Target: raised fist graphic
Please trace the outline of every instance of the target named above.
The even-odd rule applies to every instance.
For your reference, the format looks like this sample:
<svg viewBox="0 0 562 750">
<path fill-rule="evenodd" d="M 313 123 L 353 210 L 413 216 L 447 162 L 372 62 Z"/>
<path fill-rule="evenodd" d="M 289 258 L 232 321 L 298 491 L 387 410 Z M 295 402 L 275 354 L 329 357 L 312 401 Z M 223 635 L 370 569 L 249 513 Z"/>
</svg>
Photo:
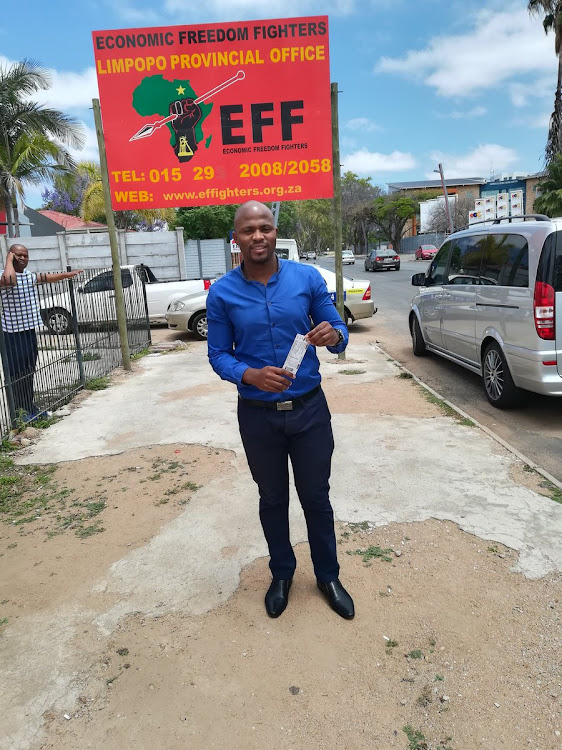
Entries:
<svg viewBox="0 0 562 750">
<path fill-rule="evenodd" d="M 170 114 L 175 114 L 178 116 L 170 122 L 175 134 L 175 140 L 174 151 L 177 157 L 180 162 L 187 162 L 193 157 L 197 149 L 195 134 L 195 127 L 202 117 L 202 111 L 199 105 L 191 97 L 170 102 Z"/>
</svg>

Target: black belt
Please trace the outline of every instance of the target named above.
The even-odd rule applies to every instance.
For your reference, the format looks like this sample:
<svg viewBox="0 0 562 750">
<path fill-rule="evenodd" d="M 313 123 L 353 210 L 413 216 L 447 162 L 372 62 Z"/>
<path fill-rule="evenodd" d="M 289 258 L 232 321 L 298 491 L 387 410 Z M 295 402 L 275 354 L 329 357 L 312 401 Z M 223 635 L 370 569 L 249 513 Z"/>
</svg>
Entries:
<svg viewBox="0 0 562 750">
<path fill-rule="evenodd" d="M 299 406 L 317 394 L 321 389 L 320 384 L 318 386 L 301 396 L 292 400 L 282 401 L 271 401 L 252 399 L 247 399 L 239 396 L 239 400 L 246 405 L 257 407 L 262 407 L 279 411 L 290 411 Z"/>
</svg>

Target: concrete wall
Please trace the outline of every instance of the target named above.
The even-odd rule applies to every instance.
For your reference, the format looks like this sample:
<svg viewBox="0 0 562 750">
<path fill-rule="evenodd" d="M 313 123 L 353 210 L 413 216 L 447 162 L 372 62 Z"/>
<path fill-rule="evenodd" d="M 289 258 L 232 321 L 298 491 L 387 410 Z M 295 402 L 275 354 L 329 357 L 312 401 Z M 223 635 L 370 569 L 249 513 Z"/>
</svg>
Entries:
<svg viewBox="0 0 562 750">
<path fill-rule="evenodd" d="M 173 231 L 155 232 L 128 232 L 118 229 L 118 242 L 119 258 L 122 265 L 144 264 L 150 267 L 159 280 L 214 278 L 224 274 L 232 268 L 230 245 L 225 239 L 201 240 L 189 240 L 184 244 L 182 227 Z M 9 247 L 14 244 L 25 244 L 29 251 L 30 260 L 29 271 L 54 271 L 66 270 L 68 264 L 74 269 L 106 268 L 112 265 L 108 231 L 95 232 L 60 232 L 53 236 L 10 238 L 0 235 L 0 255 L 3 268 Z"/>
<path fill-rule="evenodd" d="M 29 267 L 30 271 L 53 271 L 66 270 L 67 264 L 76 269 L 102 268 L 111 266 L 111 254 L 108 232 L 60 232 L 53 236 L 16 238 L 0 237 L 0 254 L 3 267 L 10 245 L 22 243 L 28 248 L 30 257 Z M 173 231 L 159 232 L 128 232 L 118 229 L 118 247 L 121 265 L 143 263 L 149 265 L 159 280 L 186 279 L 186 260 L 182 228 Z"/>
</svg>

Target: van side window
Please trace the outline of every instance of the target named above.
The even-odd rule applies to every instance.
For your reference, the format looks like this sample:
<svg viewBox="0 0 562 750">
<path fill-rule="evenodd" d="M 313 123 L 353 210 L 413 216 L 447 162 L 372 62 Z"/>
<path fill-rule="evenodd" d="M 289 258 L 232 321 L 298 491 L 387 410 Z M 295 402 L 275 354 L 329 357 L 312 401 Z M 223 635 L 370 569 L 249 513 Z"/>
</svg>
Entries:
<svg viewBox="0 0 562 750">
<path fill-rule="evenodd" d="M 446 242 L 441 248 L 435 256 L 430 265 L 426 275 L 426 286 L 437 286 L 446 283 L 446 273 L 447 263 L 451 242 Z"/>
<path fill-rule="evenodd" d="M 483 238 L 476 236 L 466 236 L 458 239 L 454 242 L 449 264 L 447 284 L 458 285 L 476 285 L 480 284 L 481 251 L 477 241 Z"/>
<path fill-rule="evenodd" d="M 481 283 L 512 287 L 529 287 L 528 246 L 526 239 L 522 236 L 513 234 L 490 234 L 480 238 L 479 244 L 482 254 Z"/>
</svg>

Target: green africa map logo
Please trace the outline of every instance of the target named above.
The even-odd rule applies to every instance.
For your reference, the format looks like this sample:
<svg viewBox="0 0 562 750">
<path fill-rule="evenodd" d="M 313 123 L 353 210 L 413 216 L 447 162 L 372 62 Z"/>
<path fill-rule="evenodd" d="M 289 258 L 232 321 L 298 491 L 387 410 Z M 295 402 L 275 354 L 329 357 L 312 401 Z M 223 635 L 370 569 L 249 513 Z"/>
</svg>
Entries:
<svg viewBox="0 0 562 750">
<path fill-rule="evenodd" d="M 133 107 L 138 114 L 144 117 L 148 116 L 161 115 L 163 119 L 145 125 L 128 140 L 133 141 L 151 137 L 156 130 L 167 124 L 171 134 L 170 142 L 178 161 L 183 162 L 190 161 L 194 156 L 200 142 L 205 139 L 203 128 L 204 122 L 212 110 L 214 104 L 205 104 L 204 102 L 232 84 L 245 78 L 244 71 L 238 71 L 236 75 L 198 97 L 188 81 L 168 81 L 161 75 L 147 76 L 133 92 Z M 212 134 L 204 140 L 207 149 L 211 142 Z"/>
</svg>

